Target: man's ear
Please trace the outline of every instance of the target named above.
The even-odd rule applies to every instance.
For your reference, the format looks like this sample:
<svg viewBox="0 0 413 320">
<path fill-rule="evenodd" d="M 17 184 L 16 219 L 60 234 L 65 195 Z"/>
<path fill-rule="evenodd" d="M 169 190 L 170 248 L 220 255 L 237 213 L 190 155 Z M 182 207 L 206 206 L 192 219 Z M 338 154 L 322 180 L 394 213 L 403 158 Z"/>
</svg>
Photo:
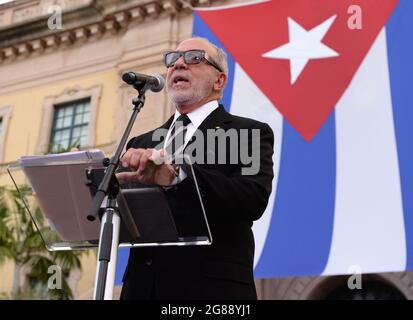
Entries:
<svg viewBox="0 0 413 320">
<path fill-rule="evenodd" d="M 222 91 L 227 81 L 227 75 L 225 73 L 221 72 L 218 75 L 216 80 L 214 84 L 214 89 L 217 91 Z"/>
</svg>

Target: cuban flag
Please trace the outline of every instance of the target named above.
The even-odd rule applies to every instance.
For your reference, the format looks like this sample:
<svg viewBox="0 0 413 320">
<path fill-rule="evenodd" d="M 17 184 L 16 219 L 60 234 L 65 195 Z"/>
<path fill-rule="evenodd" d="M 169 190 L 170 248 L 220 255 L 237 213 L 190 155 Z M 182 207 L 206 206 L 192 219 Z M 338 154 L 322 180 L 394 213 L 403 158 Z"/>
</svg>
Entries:
<svg viewBox="0 0 413 320">
<path fill-rule="evenodd" d="M 358 272 L 369 273 L 413 270 L 413 81 L 413 43 L 411 34 L 413 30 L 413 0 L 357 0 L 334 0 L 274 0 L 231 6 L 194 10 L 193 36 L 203 36 L 227 51 L 229 59 L 229 79 L 222 102 L 229 112 L 267 122 L 274 130 L 275 140 L 273 192 L 264 216 L 253 225 L 256 244 L 254 267 L 255 277 L 262 278 L 313 275 L 332 275 Z M 128 248 L 119 250 L 116 283 L 120 285 L 129 252 Z"/>
<path fill-rule="evenodd" d="M 277 0 L 195 10 L 194 15 L 193 35 L 204 37 L 226 50 L 229 57 L 229 80 L 222 103 L 233 114 L 249 117 L 268 123 L 274 131 L 275 140 L 273 192 L 263 217 L 253 225 L 256 244 L 255 278 L 337 274 L 389 272 L 413 269 L 413 103 L 413 43 L 411 34 L 413 30 L 413 0 L 358 0 L 356 7 L 353 0 Z"/>
</svg>

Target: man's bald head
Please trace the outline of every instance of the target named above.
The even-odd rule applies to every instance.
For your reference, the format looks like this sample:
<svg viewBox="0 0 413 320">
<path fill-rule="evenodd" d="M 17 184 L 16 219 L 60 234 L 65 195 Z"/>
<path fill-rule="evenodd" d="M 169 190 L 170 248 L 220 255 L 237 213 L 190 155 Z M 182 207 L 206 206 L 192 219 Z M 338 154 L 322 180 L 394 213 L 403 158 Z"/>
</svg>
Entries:
<svg viewBox="0 0 413 320">
<path fill-rule="evenodd" d="M 177 48 L 179 51 L 180 46 L 184 46 L 189 44 L 191 45 L 197 45 L 199 49 L 203 49 L 207 52 L 209 56 L 221 69 L 228 77 L 228 66 L 227 55 L 225 51 L 209 41 L 208 39 L 200 37 L 193 37 L 182 41 Z"/>
<path fill-rule="evenodd" d="M 181 113 L 187 113 L 192 111 L 206 103 L 213 100 L 219 100 L 222 96 L 223 90 L 227 81 L 228 66 L 225 52 L 211 43 L 207 39 L 201 38 L 190 38 L 181 42 L 176 49 L 182 54 L 172 64 L 168 65 L 167 76 L 167 89 L 170 99 Z M 192 50 L 201 50 L 206 53 L 203 58 L 195 62 L 187 61 L 183 53 Z"/>
</svg>

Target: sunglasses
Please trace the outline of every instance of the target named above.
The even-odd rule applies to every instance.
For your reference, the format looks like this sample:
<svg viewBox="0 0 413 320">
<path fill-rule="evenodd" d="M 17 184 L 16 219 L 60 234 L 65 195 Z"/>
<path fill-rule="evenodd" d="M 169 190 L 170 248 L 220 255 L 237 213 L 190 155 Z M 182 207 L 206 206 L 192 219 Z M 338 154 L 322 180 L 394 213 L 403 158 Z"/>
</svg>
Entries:
<svg viewBox="0 0 413 320">
<path fill-rule="evenodd" d="M 192 49 L 194 50 L 180 51 L 174 51 L 168 52 L 164 54 L 164 63 L 167 68 L 171 68 L 182 55 L 185 63 L 189 65 L 192 64 L 198 64 L 204 62 L 212 66 L 218 70 L 218 71 L 223 72 L 221 68 L 212 60 L 204 50 Z"/>
</svg>

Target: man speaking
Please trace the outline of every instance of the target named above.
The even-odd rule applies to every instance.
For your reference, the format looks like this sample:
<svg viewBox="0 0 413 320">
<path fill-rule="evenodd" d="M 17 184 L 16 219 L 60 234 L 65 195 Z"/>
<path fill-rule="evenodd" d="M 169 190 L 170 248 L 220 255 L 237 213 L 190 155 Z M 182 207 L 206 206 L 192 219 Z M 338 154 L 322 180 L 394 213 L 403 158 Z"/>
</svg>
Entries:
<svg viewBox="0 0 413 320">
<path fill-rule="evenodd" d="M 185 246 L 142 248 L 131 249 L 128 264 L 123 279 L 122 299 L 257 299 L 253 276 L 254 240 L 251 228 L 254 220 L 259 219 L 265 210 L 271 191 L 273 172 L 272 158 L 274 137 L 269 125 L 251 119 L 234 116 L 226 112 L 223 106 L 218 103 L 227 81 L 228 69 L 225 53 L 205 39 L 191 38 L 180 43 L 176 50 L 165 54 L 164 61 L 167 71 L 167 93 L 176 110 L 174 115 L 161 127 L 130 140 L 121 162 L 123 167 L 128 167 L 132 171 L 117 173 L 119 183 L 135 182 L 163 187 L 165 193 L 173 198 L 189 218 L 195 209 L 193 196 L 194 180 L 187 166 L 178 164 L 177 155 L 190 147 L 193 142 L 204 148 L 196 148 L 198 160 L 200 153 L 211 160 L 211 153 L 216 161 L 194 162 L 193 168 L 201 193 L 213 239 L 212 246 Z M 231 142 L 211 149 L 207 142 L 208 130 L 237 133 L 240 139 L 235 143 Z M 161 128 L 168 131 L 161 149 L 154 133 Z M 242 156 L 242 148 L 253 154 L 252 163 L 246 164 Z M 163 157 L 169 156 L 170 161 L 158 162 L 159 155 Z M 176 142 L 181 134 L 184 144 L 179 146 Z"/>
</svg>

